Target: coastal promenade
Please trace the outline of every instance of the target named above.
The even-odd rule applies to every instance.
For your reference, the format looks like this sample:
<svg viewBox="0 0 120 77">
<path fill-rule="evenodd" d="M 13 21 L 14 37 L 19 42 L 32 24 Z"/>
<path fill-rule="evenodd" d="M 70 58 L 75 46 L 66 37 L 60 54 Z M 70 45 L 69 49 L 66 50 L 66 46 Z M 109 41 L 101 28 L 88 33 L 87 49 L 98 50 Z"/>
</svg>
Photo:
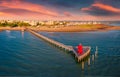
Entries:
<svg viewBox="0 0 120 77">
<path fill-rule="evenodd" d="M 66 51 L 72 52 L 72 55 L 73 53 L 78 62 L 82 61 L 84 59 L 88 56 L 89 56 L 91 48 L 90 46 L 84 46 L 83 49 L 83 53 L 82 54 L 78 54 L 77 51 L 76 47 L 65 45 L 64 44 L 59 42 L 46 37 L 38 33 L 33 30 L 29 29 L 26 29 L 27 31 L 40 38 L 46 41 L 47 42 L 52 44 L 59 48 L 60 48 Z"/>
</svg>

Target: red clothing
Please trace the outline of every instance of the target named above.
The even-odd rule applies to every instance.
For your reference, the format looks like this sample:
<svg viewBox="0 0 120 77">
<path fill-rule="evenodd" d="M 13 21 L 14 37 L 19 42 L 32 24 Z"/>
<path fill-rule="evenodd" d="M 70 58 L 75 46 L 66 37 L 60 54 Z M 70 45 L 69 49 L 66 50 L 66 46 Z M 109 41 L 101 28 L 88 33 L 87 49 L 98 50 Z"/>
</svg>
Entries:
<svg viewBox="0 0 120 77">
<path fill-rule="evenodd" d="M 82 45 L 78 45 L 77 49 L 78 47 L 78 53 L 81 54 L 83 53 L 83 46 Z"/>
</svg>

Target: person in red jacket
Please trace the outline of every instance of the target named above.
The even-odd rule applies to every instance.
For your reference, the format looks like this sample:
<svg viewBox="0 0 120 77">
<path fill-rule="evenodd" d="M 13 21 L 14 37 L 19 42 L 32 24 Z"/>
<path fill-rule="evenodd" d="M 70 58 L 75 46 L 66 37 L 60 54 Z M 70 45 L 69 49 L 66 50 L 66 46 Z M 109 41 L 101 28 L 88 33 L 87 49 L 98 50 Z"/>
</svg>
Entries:
<svg viewBox="0 0 120 77">
<path fill-rule="evenodd" d="M 76 47 L 78 48 L 77 52 L 80 54 L 84 53 L 83 52 L 83 48 L 82 44 L 80 44 Z"/>
</svg>

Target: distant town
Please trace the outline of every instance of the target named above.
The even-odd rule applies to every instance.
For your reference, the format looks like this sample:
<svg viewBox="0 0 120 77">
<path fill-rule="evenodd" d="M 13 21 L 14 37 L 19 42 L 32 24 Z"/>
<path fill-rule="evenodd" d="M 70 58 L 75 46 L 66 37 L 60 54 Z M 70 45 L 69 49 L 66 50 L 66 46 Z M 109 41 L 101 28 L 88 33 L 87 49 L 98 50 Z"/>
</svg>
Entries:
<svg viewBox="0 0 120 77">
<path fill-rule="evenodd" d="M 26 20 L 22 21 L 16 20 L 0 20 L 0 26 L 8 26 L 17 27 L 18 25 L 21 26 L 54 26 L 52 25 L 56 26 L 54 25 L 66 26 L 70 26 L 73 25 L 71 26 L 76 25 L 89 24 L 109 24 L 113 22 L 107 21 L 40 21 Z"/>
</svg>

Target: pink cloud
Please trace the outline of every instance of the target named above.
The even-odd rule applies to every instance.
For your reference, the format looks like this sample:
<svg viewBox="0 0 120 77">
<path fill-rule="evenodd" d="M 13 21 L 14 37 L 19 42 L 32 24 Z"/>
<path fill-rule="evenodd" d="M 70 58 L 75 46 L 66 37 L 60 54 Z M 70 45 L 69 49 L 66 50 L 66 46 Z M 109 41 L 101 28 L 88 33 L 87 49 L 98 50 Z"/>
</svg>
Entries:
<svg viewBox="0 0 120 77">
<path fill-rule="evenodd" d="M 82 17 L 87 19 L 90 20 L 88 19 L 97 20 L 120 20 L 120 8 L 115 7 L 111 5 L 102 3 L 102 2 L 99 1 L 101 0 L 95 0 L 95 2 L 88 7 L 85 7 L 79 10 L 81 10 L 82 11 L 79 11 L 83 13 L 87 15 L 86 16 Z M 87 16 L 89 17 L 86 17 Z"/>
<path fill-rule="evenodd" d="M 120 9 L 118 8 L 112 7 L 114 6 L 107 5 L 100 3 L 96 2 L 98 3 L 95 3 L 88 7 L 80 9 L 82 10 L 80 11 L 91 11 L 91 12 L 95 10 L 99 10 L 109 12 L 116 13 L 120 14 Z"/>
<path fill-rule="evenodd" d="M 0 6 L 9 8 L 14 9 L 22 9 L 33 12 L 42 14 L 51 16 L 55 16 L 60 15 L 54 10 L 52 10 L 46 7 L 41 5 L 35 4 L 28 2 L 27 2 L 23 0 L 14 0 L 6 1 L 8 0 L 3 0 L 0 2 Z"/>
<path fill-rule="evenodd" d="M 48 7 L 41 5 L 28 2 L 27 2 L 24 0 L 0 0 L 0 18 L 4 17 L 2 18 L 15 19 L 15 18 L 22 19 L 28 19 L 32 20 L 35 19 L 40 20 L 38 19 L 43 20 L 84 20 L 82 21 L 89 20 L 104 20 L 104 19 L 108 20 L 113 19 L 118 19 L 116 18 L 120 19 L 120 18 L 117 17 L 120 17 L 120 16 L 108 16 L 110 17 L 102 16 L 96 16 L 89 14 L 85 14 L 87 13 L 81 14 L 81 13 L 76 15 L 76 14 L 68 12 L 67 10 L 64 12 L 60 11 L 63 13 L 61 14 L 56 11 L 58 10 L 54 10 Z M 88 11 L 93 12 L 91 13 L 96 13 L 96 15 L 99 11 L 100 9 L 100 11 L 104 11 L 106 12 L 106 16 L 108 12 L 117 14 L 120 13 L 120 9 L 118 8 L 112 7 L 114 6 L 107 5 L 100 3 L 95 3 L 90 6 L 85 8 L 80 9 L 83 11 L 88 13 Z M 97 10 L 98 12 L 96 12 Z"/>
<path fill-rule="evenodd" d="M 64 15 L 68 17 L 72 16 L 73 15 L 69 12 L 64 12 Z"/>
<path fill-rule="evenodd" d="M 92 4 L 93 7 L 98 7 L 105 10 L 112 12 L 116 12 L 117 14 L 117 12 L 120 13 L 120 9 L 118 8 L 116 8 L 112 6 L 99 3 L 95 3 L 97 4 Z"/>
<path fill-rule="evenodd" d="M 5 17 L 9 16 L 13 16 L 9 14 L 4 12 L 0 12 L 0 16 L 7 16 Z"/>
</svg>

